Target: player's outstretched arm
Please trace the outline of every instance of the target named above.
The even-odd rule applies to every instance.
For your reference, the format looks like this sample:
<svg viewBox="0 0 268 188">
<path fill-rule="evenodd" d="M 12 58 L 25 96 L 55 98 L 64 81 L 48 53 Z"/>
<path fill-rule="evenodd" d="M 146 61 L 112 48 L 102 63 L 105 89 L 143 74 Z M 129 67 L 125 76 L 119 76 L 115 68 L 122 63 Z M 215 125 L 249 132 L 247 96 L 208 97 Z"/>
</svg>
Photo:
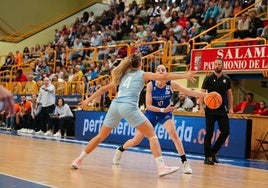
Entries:
<svg viewBox="0 0 268 188">
<path fill-rule="evenodd" d="M 80 103 L 80 107 L 83 109 L 85 109 L 89 103 L 93 101 L 96 98 L 100 96 L 111 89 L 115 88 L 116 87 L 114 83 L 112 82 L 110 82 L 110 83 L 106 85 L 101 87 L 94 93 L 89 97 L 85 99 L 85 100 Z"/>
<path fill-rule="evenodd" d="M 144 79 L 146 82 L 150 80 L 172 80 L 183 79 L 187 79 L 193 82 L 196 81 L 195 76 L 194 78 L 195 73 L 191 71 L 186 72 L 188 73 L 180 74 L 172 73 L 160 74 L 149 72 L 144 72 Z"/>
</svg>

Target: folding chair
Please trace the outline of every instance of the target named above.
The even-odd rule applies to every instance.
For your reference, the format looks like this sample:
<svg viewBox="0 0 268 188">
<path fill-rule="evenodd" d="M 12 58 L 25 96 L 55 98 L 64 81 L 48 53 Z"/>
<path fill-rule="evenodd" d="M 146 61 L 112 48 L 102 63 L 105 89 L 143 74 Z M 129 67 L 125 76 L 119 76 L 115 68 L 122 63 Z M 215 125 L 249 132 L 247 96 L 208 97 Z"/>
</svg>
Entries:
<svg viewBox="0 0 268 188">
<path fill-rule="evenodd" d="M 262 138 L 257 139 L 255 140 L 259 142 L 259 146 L 256 152 L 259 153 L 265 152 L 263 153 L 265 154 L 267 161 L 268 159 L 268 147 L 265 148 L 264 144 L 265 146 L 265 144 L 268 145 L 268 131 L 264 134 L 266 135 Z"/>
</svg>

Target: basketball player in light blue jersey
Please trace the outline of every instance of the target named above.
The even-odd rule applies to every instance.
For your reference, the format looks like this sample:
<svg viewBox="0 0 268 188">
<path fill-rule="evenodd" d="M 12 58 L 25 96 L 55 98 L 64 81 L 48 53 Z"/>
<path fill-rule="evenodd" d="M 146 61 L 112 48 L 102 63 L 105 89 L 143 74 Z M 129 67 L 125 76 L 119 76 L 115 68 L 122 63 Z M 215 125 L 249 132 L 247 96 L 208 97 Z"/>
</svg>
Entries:
<svg viewBox="0 0 268 188">
<path fill-rule="evenodd" d="M 195 82 L 194 73 L 190 72 L 190 71 L 185 74 L 174 74 L 170 73 L 164 74 L 157 74 L 149 72 L 145 72 L 141 70 L 142 64 L 140 55 L 134 54 L 129 57 L 124 58 L 117 67 L 112 70 L 112 81 L 107 85 L 102 87 L 92 95 L 81 103 L 81 108 L 85 109 L 88 104 L 95 98 L 112 89 L 116 89 L 119 84 L 119 88 L 118 95 L 113 100 L 98 134 L 89 141 L 87 145 L 78 157 L 72 162 L 72 166 L 74 169 L 78 169 L 83 159 L 97 147 L 104 139 L 108 137 L 113 128 L 117 127 L 121 119 L 124 118 L 129 124 L 131 126 L 135 128 L 145 136 L 149 140 L 150 148 L 158 166 L 158 173 L 159 177 L 176 172 L 180 167 L 169 167 L 165 165 L 162 155 L 162 153 L 158 139 L 150 122 L 141 111 L 138 106 L 139 97 L 144 85 L 147 81 L 155 79 L 158 80 L 172 80 L 185 78 Z"/>
<path fill-rule="evenodd" d="M 183 164 L 183 173 L 188 174 L 192 174 L 192 169 L 187 161 L 183 145 L 177 133 L 172 111 L 178 107 L 171 106 L 171 99 L 173 90 L 180 91 L 185 93 L 191 96 L 200 97 L 204 97 L 207 95 L 202 92 L 194 91 L 184 87 L 173 81 L 164 81 L 166 80 L 157 81 L 153 80 L 147 84 L 146 91 L 146 109 L 145 116 L 147 117 L 154 127 L 159 123 L 164 127 L 170 136 L 180 156 L 181 160 Z M 129 148 L 137 145 L 141 142 L 144 137 L 141 132 L 137 131 L 134 137 L 126 142 L 121 146 L 117 148 L 115 154 L 113 158 L 113 164 L 119 164 L 123 151 Z M 166 69 L 163 65 L 159 65 L 156 70 L 158 74 L 166 74 Z"/>
</svg>

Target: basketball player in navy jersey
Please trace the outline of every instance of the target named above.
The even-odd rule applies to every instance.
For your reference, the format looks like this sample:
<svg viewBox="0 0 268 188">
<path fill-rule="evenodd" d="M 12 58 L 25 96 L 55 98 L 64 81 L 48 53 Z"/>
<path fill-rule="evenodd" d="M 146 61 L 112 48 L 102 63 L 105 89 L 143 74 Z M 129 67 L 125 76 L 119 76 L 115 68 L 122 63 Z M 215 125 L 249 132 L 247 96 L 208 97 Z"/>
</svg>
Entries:
<svg viewBox="0 0 268 188">
<path fill-rule="evenodd" d="M 153 80 L 147 84 L 146 91 L 146 108 L 145 115 L 149 120 L 154 127 L 159 123 L 164 127 L 170 136 L 180 156 L 181 160 L 183 164 L 183 172 L 186 174 L 192 174 L 192 169 L 187 161 L 183 145 L 178 135 L 173 117 L 172 111 L 178 108 L 171 105 L 171 99 L 173 90 L 184 92 L 186 94 L 197 97 L 204 97 L 207 95 L 202 92 L 194 91 L 184 87 L 173 81 L 168 81 L 164 80 L 158 81 Z M 123 151 L 131 147 L 138 145 L 142 140 L 144 136 L 141 132 L 137 131 L 134 137 L 125 142 L 122 146 L 118 147 L 113 158 L 113 163 L 118 165 L 120 161 Z M 166 74 L 166 69 L 163 65 L 159 65 L 156 70 L 157 74 Z"/>
<path fill-rule="evenodd" d="M 223 67 L 223 63 L 224 63 L 222 59 L 216 59 L 214 62 L 214 72 L 209 75 L 204 79 L 201 89 L 202 92 L 211 92 L 215 91 L 219 93 L 222 97 L 223 101 L 220 107 L 216 109 L 211 109 L 206 107 L 204 112 L 203 104 L 203 99 L 200 99 L 200 113 L 203 114 L 205 113 L 206 127 L 206 133 L 204 141 L 204 149 L 205 157 L 204 164 L 209 165 L 214 165 L 214 163 L 220 163 L 216 157 L 217 152 L 218 152 L 225 141 L 229 135 L 229 123 L 228 112 L 233 114 L 233 96 L 231 88 L 231 82 L 229 77 L 222 72 Z M 215 123 L 217 121 L 219 126 L 220 134 L 213 147 L 211 143 L 214 130 Z M 224 101 L 226 98 L 226 94 L 228 102 Z"/>
<path fill-rule="evenodd" d="M 176 172 L 180 167 L 167 167 L 164 162 L 159 142 L 151 123 L 141 111 L 138 106 L 139 97 L 145 83 L 150 80 L 173 80 L 185 78 L 194 81 L 194 74 L 190 71 L 185 74 L 174 74 L 170 73 L 164 74 L 157 74 L 149 72 L 145 72 L 141 70 L 142 65 L 141 56 L 137 54 L 134 54 L 129 57 L 124 58 L 117 67 L 114 68 L 112 72 L 112 81 L 107 85 L 102 87 L 92 95 L 81 103 L 81 108 L 83 109 L 95 98 L 100 96 L 104 93 L 111 89 L 116 89 L 119 84 L 118 95 L 113 100 L 106 115 L 103 123 L 98 134 L 89 141 L 87 145 L 78 157 L 72 162 L 72 166 L 74 169 L 78 169 L 83 159 L 97 147 L 104 139 L 108 137 L 113 128 L 117 127 L 121 119 L 123 118 L 133 127 L 142 133 L 149 141 L 151 151 L 155 158 L 158 169 L 158 173 L 159 177 Z"/>
</svg>

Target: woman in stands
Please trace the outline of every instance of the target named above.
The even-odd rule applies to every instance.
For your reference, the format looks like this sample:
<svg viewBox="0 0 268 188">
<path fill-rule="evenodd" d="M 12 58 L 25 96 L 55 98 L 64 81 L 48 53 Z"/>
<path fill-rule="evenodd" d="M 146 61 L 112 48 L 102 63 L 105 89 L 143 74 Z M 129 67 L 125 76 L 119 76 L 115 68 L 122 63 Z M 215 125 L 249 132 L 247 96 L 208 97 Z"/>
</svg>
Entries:
<svg viewBox="0 0 268 188">
<path fill-rule="evenodd" d="M 268 107 L 266 105 L 265 101 L 260 101 L 259 104 L 259 109 L 256 110 L 255 109 L 254 114 L 259 115 L 268 115 Z"/>
<path fill-rule="evenodd" d="M 108 137 L 111 131 L 118 126 L 119 122 L 123 118 L 133 127 L 140 131 L 149 140 L 152 153 L 154 155 L 158 168 L 158 176 L 164 176 L 176 172 L 180 167 L 167 167 L 164 162 L 161 152 L 160 144 L 153 128 L 150 122 L 141 111 L 138 106 L 139 96 L 144 87 L 144 83 L 150 80 L 172 80 L 186 78 L 190 80 L 195 80 L 191 71 L 185 74 L 174 74 L 170 73 L 164 74 L 158 74 L 149 72 L 145 72 L 141 70 L 142 65 L 141 56 L 135 53 L 131 56 L 123 59 L 119 65 L 112 70 L 112 81 L 107 85 L 102 87 L 91 96 L 81 103 L 81 108 L 83 109 L 95 98 L 100 96 L 104 93 L 119 86 L 117 97 L 112 102 L 99 132 L 95 137 L 91 139 L 85 148 L 77 158 L 72 162 L 72 166 L 74 169 L 78 169 L 83 159 L 95 149 L 104 139 Z"/>
</svg>

